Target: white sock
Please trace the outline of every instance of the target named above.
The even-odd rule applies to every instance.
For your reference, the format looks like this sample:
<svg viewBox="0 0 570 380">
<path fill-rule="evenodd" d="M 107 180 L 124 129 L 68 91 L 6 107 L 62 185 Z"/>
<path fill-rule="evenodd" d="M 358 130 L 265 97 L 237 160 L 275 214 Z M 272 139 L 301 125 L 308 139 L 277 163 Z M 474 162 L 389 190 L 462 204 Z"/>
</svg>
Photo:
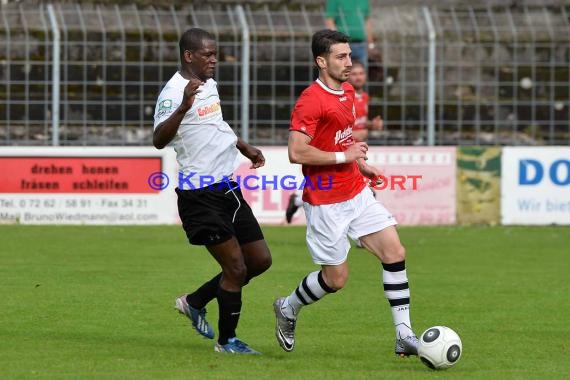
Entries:
<svg viewBox="0 0 570 380">
<path fill-rule="evenodd" d="M 309 274 L 303 279 L 299 285 L 285 300 L 282 306 L 282 311 L 285 316 L 290 319 L 295 319 L 303 306 L 311 304 L 319 300 L 329 293 L 333 293 L 336 291 L 332 289 L 324 282 L 321 271 L 316 271 Z"/>
<path fill-rule="evenodd" d="M 404 338 L 411 335 L 414 335 L 411 324 L 409 311 L 410 307 L 410 293 L 404 261 L 398 263 L 383 265 L 384 269 L 382 275 L 385 295 L 390 304 L 397 338 Z"/>
</svg>

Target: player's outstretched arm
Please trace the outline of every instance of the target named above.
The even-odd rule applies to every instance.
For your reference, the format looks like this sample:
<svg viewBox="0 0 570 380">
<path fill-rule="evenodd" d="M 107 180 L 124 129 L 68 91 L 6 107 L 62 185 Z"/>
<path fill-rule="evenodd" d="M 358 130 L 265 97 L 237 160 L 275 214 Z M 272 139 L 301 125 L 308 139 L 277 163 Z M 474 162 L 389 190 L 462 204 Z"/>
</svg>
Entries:
<svg viewBox="0 0 570 380">
<path fill-rule="evenodd" d="M 294 163 L 308 165 L 329 165 L 353 162 L 360 158 L 365 158 L 368 147 L 366 143 L 360 142 L 356 143 L 343 152 L 327 152 L 310 145 L 312 138 L 304 133 L 296 131 L 291 131 L 289 135 L 288 150 L 290 163 Z"/>
</svg>

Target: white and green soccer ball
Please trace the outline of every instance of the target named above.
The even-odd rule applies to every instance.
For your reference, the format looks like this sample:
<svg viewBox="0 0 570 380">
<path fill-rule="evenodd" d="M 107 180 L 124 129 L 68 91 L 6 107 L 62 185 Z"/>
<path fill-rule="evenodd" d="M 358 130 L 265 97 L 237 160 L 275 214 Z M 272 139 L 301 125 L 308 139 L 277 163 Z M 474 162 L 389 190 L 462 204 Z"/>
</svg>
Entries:
<svg viewBox="0 0 570 380">
<path fill-rule="evenodd" d="M 460 338 L 456 332 L 449 327 L 441 326 L 435 326 L 429 328 L 421 334 L 419 341 L 418 355 L 421 361 L 428 367 L 435 370 L 441 370 L 449 368 L 456 364 L 460 359 L 462 352 L 462 343 Z"/>
</svg>

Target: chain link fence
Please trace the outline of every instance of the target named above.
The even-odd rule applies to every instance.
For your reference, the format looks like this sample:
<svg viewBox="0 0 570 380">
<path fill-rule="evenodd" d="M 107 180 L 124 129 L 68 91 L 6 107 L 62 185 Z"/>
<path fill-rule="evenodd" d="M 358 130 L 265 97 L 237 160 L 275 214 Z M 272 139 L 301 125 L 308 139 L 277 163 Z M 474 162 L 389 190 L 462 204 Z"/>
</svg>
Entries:
<svg viewBox="0 0 570 380">
<path fill-rule="evenodd" d="M 53 20 L 44 4 L 2 4 L 0 8 L 0 145 L 49 145 L 55 142 L 52 127 L 56 109 L 59 145 L 150 145 L 155 101 L 161 87 L 178 68 L 178 37 L 186 28 L 197 26 L 214 33 L 218 41 L 219 61 L 216 73 L 225 117 L 238 134 L 242 132 L 242 102 L 249 104 L 249 141 L 256 144 L 272 145 L 286 144 L 290 114 L 297 96 L 315 77 L 310 48 L 311 34 L 324 27 L 323 1 L 293 2 L 256 1 L 243 4 L 251 49 L 249 83 L 242 82 L 243 26 L 238 19 L 237 2 L 227 1 L 208 5 L 173 5 L 167 8 L 69 3 L 53 5 Z M 369 65 L 370 116 L 382 115 L 387 129 L 372 134 L 370 143 L 396 145 L 423 145 L 427 143 L 429 104 L 429 45 L 435 43 L 435 103 L 432 110 L 435 120 L 435 145 L 570 145 L 570 6 L 563 2 L 530 2 L 521 6 L 505 1 L 483 2 L 478 5 L 452 1 L 430 2 L 425 7 L 409 1 L 372 1 L 372 15 L 377 51 Z M 59 101 L 54 108 L 53 54 L 55 37 L 59 37 Z M 249 101 L 242 98 L 243 85 L 249 86 Z M 429 21 L 435 27 L 435 39 L 430 41 Z"/>
</svg>

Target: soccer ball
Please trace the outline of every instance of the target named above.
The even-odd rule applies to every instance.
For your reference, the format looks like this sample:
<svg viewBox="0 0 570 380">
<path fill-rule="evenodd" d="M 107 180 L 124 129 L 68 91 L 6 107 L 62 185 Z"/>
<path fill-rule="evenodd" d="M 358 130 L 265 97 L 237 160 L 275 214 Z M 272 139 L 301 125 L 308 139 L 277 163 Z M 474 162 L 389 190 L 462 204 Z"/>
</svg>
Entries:
<svg viewBox="0 0 570 380">
<path fill-rule="evenodd" d="M 421 334 L 419 345 L 418 354 L 421 361 L 428 367 L 435 370 L 447 369 L 457 363 L 461 356 L 462 350 L 462 343 L 460 338 L 457 333 L 448 327 L 442 326 L 435 326 L 429 328 Z"/>
</svg>

